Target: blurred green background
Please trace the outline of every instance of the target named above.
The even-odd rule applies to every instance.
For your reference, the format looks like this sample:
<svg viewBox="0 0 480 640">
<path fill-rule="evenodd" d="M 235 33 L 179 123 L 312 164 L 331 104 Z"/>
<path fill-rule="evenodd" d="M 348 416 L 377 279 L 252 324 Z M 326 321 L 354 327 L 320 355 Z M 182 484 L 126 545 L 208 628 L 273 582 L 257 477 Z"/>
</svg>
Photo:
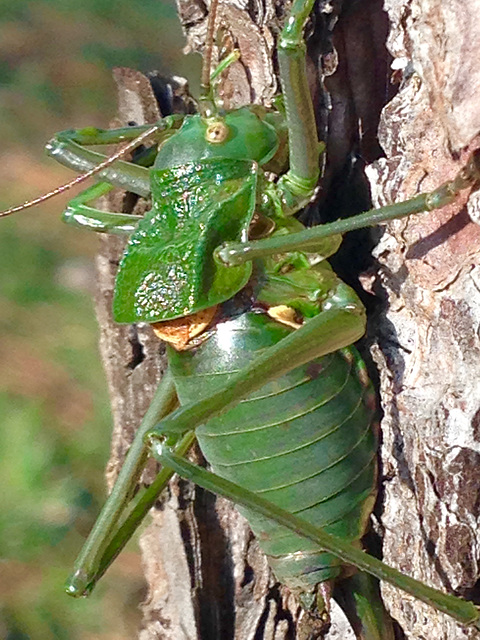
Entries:
<svg viewBox="0 0 480 640">
<path fill-rule="evenodd" d="M 132 545 L 117 561 L 90 599 L 76 601 L 63 594 L 63 582 L 105 496 L 103 469 L 108 457 L 111 422 L 106 387 L 97 351 L 97 331 L 90 294 L 94 288 L 92 234 L 67 228 L 58 218 L 67 198 L 56 198 L 41 206 L 0 221 L 0 557 L 0 639 L 5 640 L 47 639 L 118 640 L 135 638 L 140 620 L 137 607 L 145 592 L 136 545 Z M 2 0 L 0 7 L 0 205 L 2 209 L 45 192 L 71 178 L 72 174 L 43 155 L 43 144 L 56 130 L 89 125 L 106 126 L 115 114 L 115 91 L 111 77 L 111 67 L 120 66 L 175 73 L 196 79 L 199 61 L 181 54 L 184 43 L 172 0 L 144 0 L 137 2 L 118 0 Z"/>
</svg>

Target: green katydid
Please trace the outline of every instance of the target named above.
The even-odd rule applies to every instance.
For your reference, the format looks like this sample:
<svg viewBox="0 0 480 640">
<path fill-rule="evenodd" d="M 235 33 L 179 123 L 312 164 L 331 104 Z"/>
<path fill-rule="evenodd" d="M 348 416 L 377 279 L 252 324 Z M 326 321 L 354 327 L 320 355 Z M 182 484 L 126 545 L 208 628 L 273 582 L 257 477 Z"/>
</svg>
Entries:
<svg viewBox="0 0 480 640">
<path fill-rule="evenodd" d="M 59 134 L 50 145 L 50 153 L 66 165 L 100 175 L 104 180 L 73 200 L 64 216 L 67 222 L 99 231 L 131 236 L 118 279 L 114 308 L 118 322 L 151 322 L 160 332 L 168 322 L 223 305 L 204 320 L 208 330 L 191 339 L 186 352 L 171 353 L 172 373 L 166 377 L 144 421 L 115 488 L 77 564 L 68 592 L 78 596 L 90 591 L 175 471 L 243 505 L 260 537 L 271 539 L 270 553 L 276 574 L 293 589 L 306 591 L 341 572 L 335 556 L 406 588 L 465 623 L 478 620 L 475 608 L 390 571 L 349 544 L 363 536 L 366 508 L 371 502 L 375 472 L 370 391 L 355 351 L 345 349 L 364 333 L 364 312 L 354 293 L 340 281 L 322 259 L 336 252 L 342 232 L 444 205 L 477 180 L 479 169 L 476 155 L 453 182 L 410 201 L 306 231 L 291 216 L 310 200 L 318 179 L 318 144 L 304 68 L 303 29 L 313 2 L 296 0 L 278 47 L 287 118 L 280 113 L 247 108 L 224 114 L 217 109 L 210 83 L 210 65 L 207 61 L 200 115 L 189 117 L 166 117 L 157 126 L 105 132 L 89 130 Z M 296 428 L 286 444 L 277 436 L 278 451 L 261 454 L 263 444 L 254 433 L 267 430 L 271 408 L 260 401 L 287 393 L 283 408 L 298 403 L 309 413 L 319 410 L 323 414 L 312 435 L 309 424 Z M 101 157 L 83 146 L 130 139 L 135 147 L 146 138 L 153 138 L 161 145 L 152 171 L 111 158 L 98 167 Z M 99 212 L 89 207 L 89 201 L 110 190 L 114 183 L 141 195 L 153 194 L 153 211 L 144 218 Z M 165 465 L 155 483 L 124 511 L 145 456 L 144 436 L 150 452 Z M 290 167 L 277 183 L 265 182 L 263 175 L 288 131 Z M 192 430 L 198 427 L 197 435 L 213 469 L 224 479 L 197 469 L 182 459 L 195 437 Z M 310 470 L 310 454 L 300 458 L 298 452 L 330 436 L 334 453 L 321 469 Z M 257 230 L 253 212 L 274 222 L 275 232 L 266 239 L 247 241 Z M 223 366 L 224 384 L 200 387 L 198 377 L 220 373 L 209 366 Z M 332 477 L 311 489 L 299 485 L 337 466 Z M 336 515 L 309 515 L 314 504 L 335 503 Z M 349 426 L 350 444 L 334 442 L 336 423 Z M 286 472 L 288 466 L 292 473 L 309 468 L 304 478 L 284 475 L 273 484 L 261 485 L 261 481 Z M 290 500 L 295 507 L 300 493 L 309 497 L 300 510 L 288 505 L 283 488 L 292 488 Z M 252 476 L 231 468 L 258 464 L 263 464 Z M 295 464 L 278 465 L 274 458 L 292 454 Z M 253 361 L 240 344 L 263 352 Z M 183 407 L 167 416 L 178 392 Z M 344 514 L 357 510 L 353 525 L 345 525 Z M 222 428 L 230 443 L 226 448 L 211 443 L 222 440 Z M 282 415 L 281 428 L 301 415 Z M 329 537 L 318 527 L 329 527 L 338 537 Z M 333 485 L 343 472 L 346 477 L 344 486 Z M 343 464 L 353 450 L 362 455 L 352 455 L 348 467 Z M 239 459 L 227 458 L 228 446 Z M 247 286 L 248 296 L 234 297 Z M 349 508 L 343 502 L 352 488 Z M 314 398 L 324 398 L 314 406 L 307 405 Z M 266 435 L 267 445 L 272 445 L 273 435 Z M 252 459 L 242 457 L 252 448 Z M 335 390 L 348 390 L 342 398 Z M 329 494 L 320 494 L 327 483 Z"/>
</svg>

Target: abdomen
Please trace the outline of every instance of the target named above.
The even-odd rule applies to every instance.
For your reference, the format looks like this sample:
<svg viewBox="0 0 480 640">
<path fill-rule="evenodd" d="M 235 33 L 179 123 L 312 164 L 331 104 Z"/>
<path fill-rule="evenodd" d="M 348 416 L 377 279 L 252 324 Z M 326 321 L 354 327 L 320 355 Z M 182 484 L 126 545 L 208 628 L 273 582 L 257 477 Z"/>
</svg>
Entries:
<svg viewBox="0 0 480 640">
<path fill-rule="evenodd" d="M 361 361 L 356 351 L 350 348 L 318 358 L 263 386 L 254 394 L 227 412 L 197 429 L 198 442 L 205 457 L 215 473 L 260 494 L 265 498 L 328 532 L 354 542 L 362 537 L 374 501 L 376 478 L 376 439 L 372 426 L 374 400 L 370 385 L 363 374 Z M 171 354 L 171 364 L 181 404 L 205 397 L 225 383 L 229 375 L 244 367 L 259 353 L 287 335 L 291 330 L 263 314 L 249 312 L 219 325 L 215 333 L 204 343 L 192 351 Z M 248 509 L 242 509 L 270 563 L 278 580 L 295 590 L 308 591 L 316 584 L 340 575 L 340 561 L 330 554 L 321 551 L 311 542 Z"/>
</svg>

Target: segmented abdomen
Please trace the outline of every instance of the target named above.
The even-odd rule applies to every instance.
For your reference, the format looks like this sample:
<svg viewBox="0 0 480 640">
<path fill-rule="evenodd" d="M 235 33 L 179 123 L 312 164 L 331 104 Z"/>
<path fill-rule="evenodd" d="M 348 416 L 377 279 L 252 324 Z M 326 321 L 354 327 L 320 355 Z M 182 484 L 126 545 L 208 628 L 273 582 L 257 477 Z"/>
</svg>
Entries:
<svg viewBox="0 0 480 640">
<path fill-rule="evenodd" d="M 314 360 L 265 385 L 245 401 L 197 430 L 197 437 L 204 456 L 217 474 L 249 489 L 309 522 L 345 539 L 357 542 L 362 536 L 374 501 L 376 474 L 376 437 L 371 426 L 374 402 L 371 387 L 362 372 L 362 363 L 354 349 L 349 348 Z M 219 325 L 214 335 L 194 351 L 171 354 L 171 364 L 181 403 L 191 402 L 219 388 L 230 375 L 244 366 L 263 350 L 276 343 L 292 330 L 264 315 L 251 312 Z M 248 509 L 243 510 L 278 579 L 292 589 L 307 591 L 317 584 L 340 574 L 340 561 L 294 533 Z"/>
</svg>

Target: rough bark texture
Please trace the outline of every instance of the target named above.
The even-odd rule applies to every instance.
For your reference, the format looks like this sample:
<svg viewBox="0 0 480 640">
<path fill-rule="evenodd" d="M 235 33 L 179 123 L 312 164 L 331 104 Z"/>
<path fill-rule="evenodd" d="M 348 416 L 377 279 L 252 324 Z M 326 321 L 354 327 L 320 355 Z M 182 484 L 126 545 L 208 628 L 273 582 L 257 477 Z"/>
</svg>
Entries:
<svg viewBox="0 0 480 640">
<path fill-rule="evenodd" d="M 480 230 L 470 222 L 462 203 L 388 226 L 375 253 L 380 264 L 364 280 L 386 303 L 370 324 L 374 356 L 380 372 L 383 419 L 383 476 L 385 491 L 378 513 L 386 561 L 436 586 L 474 597 L 478 572 L 478 463 L 480 459 L 478 366 L 480 347 L 478 334 L 480 271 L 477 263 Z M 313 211 L 353 213 L 366 207 L 361 177 L 366 162 L 376 204 L 404 199 L 452 177 L 465 158 L 464 146 L 474 148 L 480 113 L 474 99 L 480 82 L 479 59 L 479 0 L 387 0 L 386 6 L 392 25 L 388 42 L 392 57 L 401 59 L 392 86 L 387 49 L 388 20 L 379 0 L 319 2 L 309 44 L 309 70 L 321 137 L 329 136 L 326 184 Z M 141 541 L 149 589 L 141 640 L 182 640 L 233 639 L 278 640 L 307 637 L 299 624 L 302 614 L 292 596 L 276 584 L 245 522 L 228 503 L 180 481 L 170 486 L 170 499 L 161 504 Z M 162 348 L 147 327 L 117 327 L 110 318 L 112 281 L 121 249 L 118 240 L 108 240 L 99 259 L 100 289 L 98 300 L 102 351 L 112 393 L 115 428 L 108 478 L 111 483 L 164 366 Z M 241 59 L 230 67 L 221 86 L 226 106 L 269 102 L 278 90 L 274 42 L 284 18 L 283 2 L 241 2 L 222 2 L 218 19 L 224 30 L 224 42 L 240 49 Z M 385 586 L 385 599 L 407 638 L 452 639 L 480 637 L 464 631 L 446 618 Z M 152 122 L 159 116 L 153 95 L 144 77 L 119 69 L 120 121 Z M 206 26 L 204 1 L 179 0 L 179 10 L 191 50 L 202 50 Z M 353 637 L 340 619 L 326 636 L 332 640 Z M 116 210 L 145 206 L 119 194 L 110 205 Z M 398 88 L 398 94 L 384 109 L 377 138 L 381 109 Z"/>
<path fill-rule="evenodd" d="M 381 374 L 381 398 L 385 415 L 382 425 L 385 492 L 383 516 L 385 561 L 433 585 L 477 600 L 479 571 L 479 473 L 480 451 L 478 421 L 480 403 L 479 348 L 478 326 L 480 321 L 479 268 L 480 229 L 469 220 L 463 197 L 456 205 L 389 224 L 375 252 L 380 264 L 377 285 L 389 309 L 380 317 L 376 358 Z M 384 109 L 378 137 L 386 155 L 369 169 L 376 204 L 408 198 L 419 191 L 429 190 L 455 175 L 470 150 L 479 146 L 480 110 L 478 100 L 480 85 L 478 58 L 480 50 L 479 1 L 387 0 L 386 5 L 392 25 L 388 42 L 392 55 L 403 63 L 403 80 L 399 93 Z M 476 632 L 467 633 L 448 618 L 384 586 L 384 594 L 394 617 L 400 622 L 407 638 L 459 639 L 480 637 Z"/>
</svg>

